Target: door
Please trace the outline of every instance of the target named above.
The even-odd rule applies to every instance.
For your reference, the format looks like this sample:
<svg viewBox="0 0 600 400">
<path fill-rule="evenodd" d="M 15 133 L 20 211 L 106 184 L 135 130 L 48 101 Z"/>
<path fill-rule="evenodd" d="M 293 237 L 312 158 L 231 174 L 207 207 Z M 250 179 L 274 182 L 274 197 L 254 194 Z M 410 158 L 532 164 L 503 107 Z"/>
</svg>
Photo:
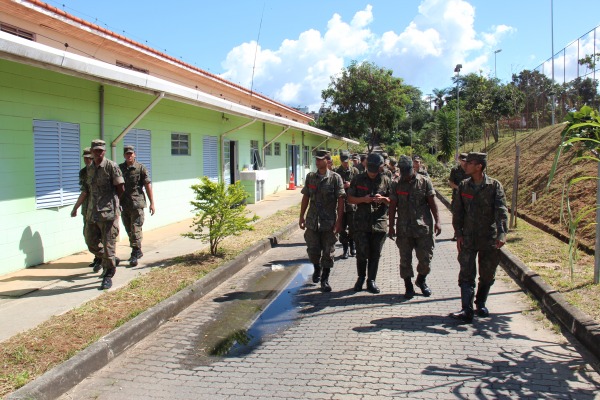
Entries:
<svg viewBox="0 0 600 400">
<path fill-rule="evenodd" d="M 300 159 L 300 145 L 287 145 L 287 168 L 288 174 L 287 178 L 289 183 L 289 174 L 292 173 L 294 177 L 294 185 L 297 185 L 299 181 L 298 174 L 299 174 L 301 165 L 300 164 L 301 160 Z"/>
<path fill-rule="evenodd" d="M 237 141 L 233 141 L 225 138 L 223 146 L 224 146 L 223 151 L 224 156 L 223 169 L 223 179 L 226 184 L 232 184 L 239 180 L 238 156 Z"/>
</svg>

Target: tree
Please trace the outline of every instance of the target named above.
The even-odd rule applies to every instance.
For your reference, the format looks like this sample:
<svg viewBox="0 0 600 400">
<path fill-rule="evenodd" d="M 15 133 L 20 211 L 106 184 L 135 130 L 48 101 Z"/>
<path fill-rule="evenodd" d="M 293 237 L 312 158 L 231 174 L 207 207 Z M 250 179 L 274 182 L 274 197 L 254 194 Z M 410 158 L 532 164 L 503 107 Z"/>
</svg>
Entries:
<svg viewBox="0 0 600 400">
<path fill-rule="evenodd" d="M 441 110 L 444 105 L 445 101 L 445 97 L 448 93 L 448 89 L 444 88 L 445 89 L 433 89 L 433 93 L 435 97 L 434 102 L 435 106 L 435 110 L 437 111 Z"/>
<path fill-rule="evenodd" d="M 189 232 L 182 235 L 193 239 L 208 240 L 210 245 L 210 251 L 212 255 L 217 255 L 221 241 L 231 235 L 239 235 L 243 231 L 255 229 L 251 224 L 260 218 L 255 215 L 251 218 L 246 218 L 247 211 L 244 203 L 248 196 L 239 182 L 226 186 L 224 182 L 218 183 L 212 182 L 208 177 L 202 176 L 200 184 L 195 184 L 191 186 L 195 194 L 195 200 L 190 202 L 194 207 L 196 214 L 193 222 L 194 232 Z"/>
<path fill-rule="evenodd" d="M 366 62 L 359 64 L 354 60 L 348 68 L 344 68 L 339 76 L 332 77 L 328 88 L 322 91 L 322 97 L 330 110 L 324 120 L 324 124 L 336 134 L 351 137 L 356 139 L 365 138 L 370 152 L 376 143 L 391 136 L 399 123 L 405 116 L 405 109 L 410 100 L 407 94 L 407 87 L 403 85 L 402 79 L 393 77 L 392 70 L 381 68 L 372 63 Z"/>
<path fill-rule="evenodd" d="M 456 121 L 456 114 L 453 112 L 448 110 L 448 106 L 435 114 L 435 122 L 438 139 L 438 149 L 444 161 L 452 159 L 454 152 L 456 141 L 456 133 L 455 129 Z"/>
</svg>

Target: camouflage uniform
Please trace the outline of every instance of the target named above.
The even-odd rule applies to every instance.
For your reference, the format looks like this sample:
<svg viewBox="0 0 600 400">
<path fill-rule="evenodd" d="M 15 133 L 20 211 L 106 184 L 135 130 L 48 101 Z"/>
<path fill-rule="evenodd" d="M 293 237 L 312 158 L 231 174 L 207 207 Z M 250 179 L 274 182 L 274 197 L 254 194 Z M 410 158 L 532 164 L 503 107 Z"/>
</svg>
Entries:
<svg viewBox="0 0 600 400">
<path fill-rule="evenodd" d="M 94 163 L 87 168 L 87 188 L 90 199 L 88 206 L 85 233 L 86 243 L 90 251 L 98 258 L 102 258 L 102 265 L 105 272 L 104 276 L 109 278 L 113 277 L 116 271 L 116 259 L 115 255 L 116 241 L 119 234 L 119 200 L 115 186 L 124 183 L 121 172 L 117 164 L 105 157 L 99 166 Z"/>
<path fill-rule="evenodd" d="M 368 268 L 368 281 L 375 281 L 382 248 L 386 238 L 387 232 L 387 221 L 388 205 L 384 203 L 363 203 L 358 204 L 354 216 L 354 238 L 357 248 L 357 255 L 356 253 L 358 277 L 364 277 Z M 380 173 L 373 180 L 369 177 L 367 172 L 356 176 L 352 181 L 348 190 L 348 195 L 355 197 L 373 196 L 379 194 L 385 197 L 389 197 L 391 190 L 391 181 L 389 177 Z"/>
<path fill-rule="evenodd" d="M 459 185 L 464 179 L 468 178 L 468 177 L 463 169 L 460 164 L 453 167 L 450 172 L 449 181 L 453 182 L 454 184 Z M 457 189 L 453 189 L 452 192 L 452 200 L 451 198 L 452 203 L 453 205 L 456 198 Z"/>
<path fill-rule="evenodd" d="M 79 171 L 79 184 L 81 192 L 89 193 L 89 189 L 87 187 L 87 165 Z M 88 204 L 89 200 L 87 196 L 81 204 L 81 214 L 83 218 L 84 228 L 85 233 L 85 227 L 87 216 Z"/>
<path fill-rule="evenodd" d="M 339 237 L 340 241 L 346 250 L 351 240 L 353 240 L 353 219 L 354 213 L 356 209 L 356 205 L 350 204 L 346 198 L 345 206 L 345 210 L 342 222 L 342 230 Z M 346 169 L 342 166 L 338 167 L 335 171 L 337 173 L 341 176 L 343 182 L 351 182 L 353 178 L 359 174 L 358 168 L 349 165 L 348 169 Z"/>
<path fill-rule="evenodd" d="M 397 218 L 396 223 L 396 241 L 400 254 L 400 275 L 402 279 L 414 277 L 412 265 L 412 253 L 414 249 L 418 260 L 417 270 L 418 274 L 425 276 L 430 273 L 430 263 L 433 256 L 434 242 L 433 218 L 428 201 L 429 197 L 435 194 L 431 181 L 422 175 L 416 173 L 410 181 L 399 180 L 392 183 L 392 191 L 390 198 L 396 205 Z"/>
<path fill-rule="evenodd" d="M 324 177 L 315 172 L 308 173 L 305 180 L 305 185 L 300 193 L 309 197 L 309 205 L 306 217 L 306 229 L 304 235 L 307 246 L 307 251 L 310 261 L 315 265 L 320 265 L 321 268 L 328 269 L 333 267 L 333 259 L 337 235 L 333 233 L 337 217 L 337 208 L 338 198 L 346 196 L 343 186 L 342 178 L 335 172 L 328 170 Z"/>
<path fill-rule="evenodd" d="M 479 283 L 491 286 L 494 282 L 496 269 L 499 263 L 499 251 L 496 247 L 496 240 L 506 241 L 508 214 L 504 190 L 500 182 L 484 174 L 484 182 L 480 185 L 475 185 L 471 178 L 462 181 L 459 186 L 456 200 L 453 206 L 453 226 L 457 236 L 463 238 L 462 248 L 458 258 L 460 264 L 459 285 L 463 283 L 474 285 L 477 273 L 476 266 L 476 257 L 479 262 Z"/>
<path fill-rule="evenodd" d="M 128 166 L 126 162 L 121 163 L 119 167 L 122 173 L 125 183 L 125 191 L 121 198 L 121 204 L 122 208 L 121 219 L 128 235 L 131 249 L 140 250 L 143 236 L 142 229 L 144 221 L 144 209 L 146 206 L 146 198 L 143 189 L 145 185 L 151 183 L 146 167 L 135 160 L 132 165 Z"/>
</svg>

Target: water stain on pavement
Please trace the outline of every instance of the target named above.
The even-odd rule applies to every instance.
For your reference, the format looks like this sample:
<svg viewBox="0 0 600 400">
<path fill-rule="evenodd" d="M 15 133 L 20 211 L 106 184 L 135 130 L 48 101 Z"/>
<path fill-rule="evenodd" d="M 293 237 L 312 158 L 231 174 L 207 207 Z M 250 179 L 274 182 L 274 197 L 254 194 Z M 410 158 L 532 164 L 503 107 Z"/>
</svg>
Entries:
<svg viewBox="0 0 600 400">
<path fill-rule="evenodd" d="M 305 285 L 308 278 L 312 273 L 313 266 L 309 264 L 292 264 L 280 263 L 276 265 L 267 265 L 263 273 L 240 290 L 234 290 L 214 299 L 220 305 L 215 318 L 201 326 L 193 343 L 193 351 L 182 361 L 182 365 L 188 368 L 203 365 L 209 365 L 224 357 L 235 357 L 248 354 L 265 340 L 288 328 L 294 321 L 297 315 L 297 306 L 294 299 L 297 292 Z"/>
</svg>

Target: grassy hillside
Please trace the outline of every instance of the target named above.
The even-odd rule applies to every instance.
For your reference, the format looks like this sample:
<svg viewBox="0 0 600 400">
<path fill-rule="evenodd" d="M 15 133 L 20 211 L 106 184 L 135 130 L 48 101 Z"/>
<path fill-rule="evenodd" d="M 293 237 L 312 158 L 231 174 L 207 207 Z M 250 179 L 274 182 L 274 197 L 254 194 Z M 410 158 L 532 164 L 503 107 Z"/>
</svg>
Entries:
<svg viewBox="0 0 600 400">
<path fill-rule="evenodd" d="M 503 135 L 498 143 L 490 143 L 485 149 L 483 142 L 466 145 L 463 151 L 488 151 L 488 174 L 501 182 L 505 189 L 510 207 L 512 197 L 516 148 L 516 144 L 520 145 L 521 152 L 519 169 L 517 210 L 536 220 L 548 225 L 568 236 L 565 224 L 560 222 L 561 206 L 563 184 L 578 176 L 597 176 L 597 164 L 590 161 L 571 163 L 576 153 L 572 150 L 561 156 L 556 174 L 550 188 L 546 190 L 549 172 L 565 125 L 560 124 L 537 131 Z M 571 206 L 574 211 L 580 210 L 584 205 L 593 205 L 596 201 L 597 180 L 579 182 L 571 190 Z M 595 237 L 595 226 L 587 226 L 595 221 L 595 213 L 592 213 L 580 226 L 578 233 L 579 241 L 593 248 Z M 532 205 L 532 192 L 537 194 L 537 202 Z"/>
</svg>

